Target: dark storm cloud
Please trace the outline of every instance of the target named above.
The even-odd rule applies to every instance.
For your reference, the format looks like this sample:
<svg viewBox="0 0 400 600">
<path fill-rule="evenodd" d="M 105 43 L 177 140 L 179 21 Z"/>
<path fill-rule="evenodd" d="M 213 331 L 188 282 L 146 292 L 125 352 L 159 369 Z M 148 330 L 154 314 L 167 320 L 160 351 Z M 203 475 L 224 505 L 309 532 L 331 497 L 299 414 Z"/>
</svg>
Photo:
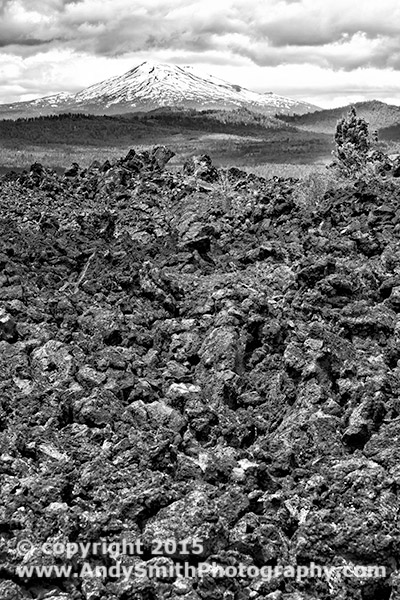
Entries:
<svg viewBox="0 0 400 600">
<path fill-rule="evenodd" d="M 346 16 L 336 14 L 334 10 L 329 17 L 321 11 L 311 10 L 307 11 L 305 6 L 301 6 L 289 19 L 289 10 L 286 15 L 272 16 L 265 22 L 254 23 L 254 30 L 256 38 L 262 38 L 268 41 L 269 45 L 274 47 L 297 46 L 320 46 L 337 43 L 345 43 L 354 36 L 362 33 L 368 39 L 373 40 L 385 37 L 394 38 L 400 34 L 400 22 L 393 21 L 387 16 L 374 19 L 374 13 L 370 11 L 365 18 L 360 14 L 351 15 L 348 11 Z"/>
<path fill-rule="evenodd" d="M 42 46 L 49 43 L 54 40 L 44 41 L 39 39 L 33 38 L 19 38 L 17 43 L 15 40 L 7 40 L 6 38 L 2 39 L 0 37 L 0 48 L 11 47 L 9 46 L 35 47 Z"/>
<path fill-rule="evenodd" d="M 347 42 L 321 48 L 317 46 L 287 46 L 283 48 L 269 47 L 262 43 L 249 46 L 234 43 L 230 46 L 232 52 L 247 58 L 259 66 L 276 66 L 284 64 L 311 64 L 326 69 L 350 71 L 360 68 L 399 68 L 399 47 L 394 48 L 388 39 L 379 42 L 379 47 L 375 47 L 373 53 L 364 36 L 356 36 Z"/>
<path fill-rule="evenodd" d="M 344 0 L 268 0 L 195 0 L 44 0 L 3 0 L 0 4 L 0 47 L 12 46 L 12 51 L 25 56 L 27 47 L 34 53 L 43 44 L 99 56 L 113 57 L 136 52 L 165 50 L 172 52 L 199 53 L 217 51 L 229 57 L 236 56 L 249 58 L 257 64 L 267 66 L 308 63 L 328 68 L 349 70 L 361 67 L 400 68 L 400 7 L 397 0 L 364 0 L 362 7 L 350 4 Z"/>
</svg>

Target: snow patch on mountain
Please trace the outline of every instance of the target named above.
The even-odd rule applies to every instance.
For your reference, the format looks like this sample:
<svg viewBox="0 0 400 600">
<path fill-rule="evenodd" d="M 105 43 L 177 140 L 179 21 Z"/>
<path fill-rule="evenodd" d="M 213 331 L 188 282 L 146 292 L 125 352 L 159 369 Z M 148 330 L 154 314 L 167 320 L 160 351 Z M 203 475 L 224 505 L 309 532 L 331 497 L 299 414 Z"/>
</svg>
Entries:
<svg viewBox="0 0 400 600">
<path fill-rule="evenodd" d="M 260 94 L 222 80 L 210 75 L 206 78 L 194 72 L 193 68 L 173 65 L 144 62 L 122 76 L 117 76 L 90 87 L 75 95 L 75 102 L 85 104 L 101 104 L 107 108 L 120 104 L 129 104 L 142 109 L 149 105 L 154 107 L 198 105 L 202 107 L 217 104 L 227 108 L 245 106 L 259 109 L 280 110 L 297 112 L 307 112 L 316 107 L 271 93 L 267 94 Z"/>
</svg>

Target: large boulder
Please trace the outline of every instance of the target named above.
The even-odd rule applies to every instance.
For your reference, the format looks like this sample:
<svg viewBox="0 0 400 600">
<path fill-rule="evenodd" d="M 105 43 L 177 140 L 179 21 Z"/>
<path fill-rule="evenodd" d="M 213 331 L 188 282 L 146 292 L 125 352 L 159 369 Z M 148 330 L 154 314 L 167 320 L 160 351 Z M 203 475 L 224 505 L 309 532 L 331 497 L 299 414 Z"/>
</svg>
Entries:
<svg viewBox="0 0 400 600">
<path fill-rule="evenodd" d="M 188 159 L 184 164 L 183 169 L 183 173 L 186 175 L 190 175 L 210 183 L 216 182 L 218 179 L 218 171 L 212 164 L 211 158 L 207 155 L 200 155 L 198 156 L 194 156 Z"/>
</svg>

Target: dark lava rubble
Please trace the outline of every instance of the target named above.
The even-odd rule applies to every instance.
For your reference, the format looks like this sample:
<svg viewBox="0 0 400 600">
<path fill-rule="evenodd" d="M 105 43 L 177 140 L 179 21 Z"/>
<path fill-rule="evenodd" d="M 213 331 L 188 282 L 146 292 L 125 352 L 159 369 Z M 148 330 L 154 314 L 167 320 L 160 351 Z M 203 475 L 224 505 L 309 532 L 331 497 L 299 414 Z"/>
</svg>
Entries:
<svg viewBox="0 0 400 600">
<path fill-rule="evenodd" d="M 62 177 L 36 163 L 24 174 L 9 174 L 1 180 L 0 251 L 0 460 L 1 482 L 0 523 L 0 600 L 54 599 L 93 600 L 350 600 L 394 600 L 400 597 L 399 545 L 400 427 L 400 188 L 392 180 L 353 184 L 328 191 L 320 202 L 297 203 L 295 179 L 261 179 L 235 169 L 218 171 L 206 157 L 193 158 L 177 173 L 165 168 L 172 153 L 162 147 L 82 169 L 75 163 Z M 115 541 L 140 539 L 145 553 L 121 557 L 125 564 L 210 561 L 223 565 L 306 565 L 312 562 L 333 567 L 333 577 L 296 580 L 281 575 L 269 581 L 254 577 L 133 578 L 127 581 L 117 577 L 23 578 L 17 569 L 23 564 L 47 565 L 67 563 L 65 555 L 50 556 L 40 547 L 44 543 Z M 152 542 L 154 538 L 202 540 L 202 553 L 152 555 Z M 384 565 L 387 576 L 379 580 L 343 576 L 344 566 Z M 91 554 L 85 560 L 94 565 L 113 565 L 114 557 Z M 17 551 L 20 540 L 31 540 L 28 555 Z M 77 571 L 85 559 L 78 555 L 69 560 Z"/>
</svg>

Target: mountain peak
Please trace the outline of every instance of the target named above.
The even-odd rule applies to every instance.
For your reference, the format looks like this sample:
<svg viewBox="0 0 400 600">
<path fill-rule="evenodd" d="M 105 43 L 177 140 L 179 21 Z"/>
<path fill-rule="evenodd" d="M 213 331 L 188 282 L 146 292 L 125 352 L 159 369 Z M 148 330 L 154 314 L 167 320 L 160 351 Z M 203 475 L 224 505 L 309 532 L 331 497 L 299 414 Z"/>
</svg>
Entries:
<svg viewBox="0 0 400 600">
<path fill-rule="evenodd" d="M 93 114 L 114 114 L 138 111 L 146 111 L 168 106 L 179 108 L 212 109 L 221 109 L 230 110 L 243 107 L 267 114 L 283 113 L 288 114 L 301 114 L 316 110 L 316 106 L 277 95 L 271 92 L 264 94 L 256 93 L 213 76 L 198 73 L 193 67 L 162 63 L 149 60 L 139 64 L 123 75 L 116 76 L 89 87 L 76 94 L 64 97 L 59 93 L 57 101 L 48 102 L 45 98 L 35 101 L 37 105 L 30 103 L 24 103 L 24 112 L 29 111 L 44 114 L 67 112 L 85 112 Z M 16 113 L 22 108 L 20 102 L 13 105 L 7 105 L 7 112 Z M 5 106 L 0 107 L 0 115 L 5 112 Z"/>
<path fill-rule="evenodd" d="M 154 61 L 149 60 L 143 62 L 136 66 L 127 73 L 135 73 L 139 72 L 148 73 L 155 72 L 164 73 L 173 72 L 179 70 L 179 66 L 166 63 L 161 63 Z"/>
</svg>

